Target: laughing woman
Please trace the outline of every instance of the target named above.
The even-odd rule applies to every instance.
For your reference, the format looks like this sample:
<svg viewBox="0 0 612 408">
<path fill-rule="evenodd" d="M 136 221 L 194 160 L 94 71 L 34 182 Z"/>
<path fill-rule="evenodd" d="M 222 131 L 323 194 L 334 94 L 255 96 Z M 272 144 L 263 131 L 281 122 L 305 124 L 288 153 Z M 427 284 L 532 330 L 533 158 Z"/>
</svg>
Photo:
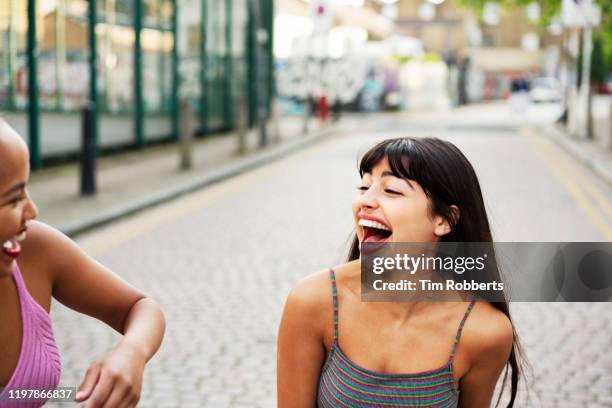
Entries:
<svg viewBox="0 0 612 408">
<path fill-rule="evenodd" d="M 506 366 L 505 378 L 511 372 L 511 388 L 508 408 L 515 404 L 519 375 L 519 347 L 507 303 L 479 301 L 459 302 L 361 302 L 360 261 L 359 243 L 380 241 L 393 242 L 491 242 L 492 238 L 479 183 L 471 164 L 453 144 L 434 138 L 404 138 L 384 141 L 371 148 L 359 162 L 361 182 L 353 207 L 356 235 L 346 264 L 312 275 L 300 282 L 289 294 L 281 321 L 278 343 L 278 408 L 402 407 L 457 407 L 482 408 L 490 406 L 498 378 Z"/>
<path fill-rule="evenodd" d="M 155 354 L 161 343 L 165 328 L 164 316 L 157 304 L 85 254 L 70 240 L 49 226 L 33 221 L 37 214 L 37 209 L 28 194 L 29 160 L 27 146 L 11 127 L 0 119 L 0 240 L 2 246 L 0 260 L 0 407 L 40 407 L 45 399 L 36 400 L 19 400 L 23 390 L 43 391 L 55 389 L 59 383 L 61 367 L 60 358 L 53 334 L 49 313 L 52 298 L 77 311 L 102 320 L 124 336 L 111 351 L 98 362 L 91 365 L 76 395 L 77 402 L 87 401 L 87 407 L 135 407 L 139 399 L 145 363 Z"/>
</svg>

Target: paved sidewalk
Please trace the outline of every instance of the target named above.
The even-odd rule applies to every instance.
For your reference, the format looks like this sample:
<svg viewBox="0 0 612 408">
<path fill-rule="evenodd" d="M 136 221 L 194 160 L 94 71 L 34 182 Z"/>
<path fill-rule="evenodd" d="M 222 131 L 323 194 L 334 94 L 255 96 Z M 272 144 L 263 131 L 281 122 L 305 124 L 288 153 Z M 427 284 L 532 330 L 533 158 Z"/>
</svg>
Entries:
<svg viewBox="0 0 612 408">
<path fill-rule="evenodd" d="M 612 148 L 606 148 L 599 140 L 592 140 L 578 139 L 567 134 L 562 126 L 558 125 L 551 125 L 541 128 L 542 132 L 572 155 L 582 162 L 603 179 L 612 187 Z"/>
<path fill-rule="evenodd" d="M 572 155 L 582 162 L 612 186 L 612 96 L 600 95 L 596 95 L 593 100 L 593 139 L 585 140 L 571 135 L 566 131 L 565 127 L 559 124 L 552 124 L 542 127 L 543 132 Z"/>
<path fill-rule="evenodd" d="M 113 220 L 206 186 L 272 161 L 329 136 L 347 121 L 324 125 L 311 118 L 308 135 L 303 135 L 303 117 L 282 117 L 278 123 L 278 133 L 274 132 L 273 125 L 269 126 L 269 145 L 263 149 L 258 147 L 259 135 L 255 128 L 247 133 L 247 152 L 238 155 L 238 137 L 236 133 L 221 134 L 194 141 L 193 152 L 193 169 L 186 171 L 179 170 L 179 145 L 175 144 L 148 148 L 143 151 L 130 152 L 103 158 L 97 161 L 97 174 L 98 194 L 93 197 L 80 197 L 79 192 L 79 164 L 72 164 L 41 170 L 32 174 L 29 189 L 32 196 L 39 208 L 39 219 L 58 228 L 68 235 L 74 235 Z"/>
</svg>

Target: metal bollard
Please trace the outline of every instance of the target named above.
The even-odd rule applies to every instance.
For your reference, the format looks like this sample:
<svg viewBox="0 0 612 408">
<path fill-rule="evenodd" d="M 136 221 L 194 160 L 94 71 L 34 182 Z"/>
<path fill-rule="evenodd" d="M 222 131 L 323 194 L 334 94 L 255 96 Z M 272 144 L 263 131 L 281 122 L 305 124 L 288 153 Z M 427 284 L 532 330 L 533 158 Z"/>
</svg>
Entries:
<svg viewBox="0 0 612 408">
<path fill-rule="evenodd" d="M 247 114 L 247 109 L 246 98 L 243 91 L 238 96 L 237 101 L 237 105 L 236 126 L 238 138 L 238 154 L 242 154 L 246 152 L 247 148 L 246 143 Z"/>
<path fill-rule="evenodd" d="M 193 134 L 193 117 L 191 105 L 189 101 L 185 99 L 183 99 L 180 104 L 180 136 L 179 134 L 180 142 L 180 170 L 188 170 L 193 167 L 192 156 L 192 152 L 193 148 L 192 144 Z"/>
<path fill-rule="evenodd" d="M 272 111 L 271 112 L 271 123 L 272 129 L 273 143 L 278 144 L 281 140 L 281 136 L 279 126 L 279 112 L 280 108 L 278 100 L 276 97 L 272 97 L 271 106 Z"/>
<path fill-rule="evenodd" d="M 267 119 L 265 113 L 265 108 L 259 108 L 258 121 L 258 125 L 260 140 L 259 145 L 262 149 L 268 145 L 268 137 L 267 124 L 268 126 Z"/>
<path fill-rule="evenodd" d="M 332 116 L 333 122 L 339 122 L 341 118 L 342 109 L 342 105 L 338 96 L 336 96 L 336 98 L 332 106 Z"/>
<path fill-rule="evenodd" d="M 308 135 L 309 131 L 309 127 L 310 111 L 311 104 L 310 99 L 308 99 L 308 98 L 304 100 L 304 106 L 303 125 L 302 132 L 304 136 Z"/>
<path fill-rule="evenodd" d="M 95 143 L 94 112 L 95 106 L 91 103 L 82 108 L 82 139 L 80 167 L 80 192 L 81 196 L 92 196 L 96 194 L 96 173 L 95 164 L 96 148 Z"/>
</svg>

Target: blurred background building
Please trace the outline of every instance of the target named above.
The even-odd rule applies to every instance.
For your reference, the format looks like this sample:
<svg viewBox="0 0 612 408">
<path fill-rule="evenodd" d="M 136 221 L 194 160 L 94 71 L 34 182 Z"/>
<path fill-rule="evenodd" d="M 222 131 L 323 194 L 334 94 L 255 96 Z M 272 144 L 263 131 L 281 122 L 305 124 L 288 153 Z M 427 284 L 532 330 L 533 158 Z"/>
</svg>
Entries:
<svg viewBox="0 0 612 408">
<path fill-rule="evenodd" d="M 363 111 L 448 109 L 459 105 L 507 99 L 518 110 L 527 103 L 557 103 L 562 105 L 559 121 L 568 123 L 569 132 L 591 139 L 598 131 L 592 129 L 593 93 L 612 94 L 612 2 L 601 0 L 538 0 L 519 2 L 503 0 L 297 0 L 276 0 L 276 33 L 284 33 L 283 38 L 274 38 L 278 73 L 278 92 L 288 111 L 300 110 L 300 100 L 325 98 L 331 104 L 339 103 L 346 109 Z M 599 116 L 609 117 L 610 98 L 596 100 Z M 612 147 L 612 137 L 603 129 L 607 145 Z"/>
<path fill-rule="evenodd" d="M 327 58 L 341 58 L 362 57 L 366 50 L 375 47 L 379 50 L 370 62 L 370 71 L 379 69 L 388 76 L 397 76 L 400 87 L 413 91 L 424 83 L 443 81 L 440 90 L 446 90 L 447 75 L 451 75 L 455 83 L 451 83 L 452 98 L 462 97 L 462 102 L 495 99 L 509 95 L 512 81 L 527 76 L 554 76 L 559 64 L 560 26 L 557 22 L 544 29 L 539 23 L 540 17 L 539 6 L 535 2 L 525 9 L 503 10 L 497 2 L 486 3 L 487 9 L 481 14 L 457 2 L 440 0 L 427 1 L 413 0 L 382 0 L 350 5 L 327 5 L 333 10 L 336 21 L 328 31 Z M 285 37 L 275 48 L 278 59 L 304 57 L 303 47 L 292 47 L 290 42 L 312 31 L 312 20 L 318 17 L 308 15 L 309 9 L 299 0 L 278 0 L 277 30 L 287 32 L 290 25 L 301 20 L 301 30 L 294 30 L 291 38 Z M 423 102 L 423 95 L 404 92 L 405 98 L 390 98 L 394 102 L 403 102 L 412 106 Z M 368 14 L 364 19 L 342 17 L 360 11 L 357 15 Z M 361 81 L 366 81 L 368 68 L 361 71 Z M 464 79 L 458 89 L 459 72 Z M 436 71 L 432 78 L 428 77 L 427 71 Z M 419 102 L 408 101 L 410 95 Z M 387 83 L 396 81 L 387 79 Z"/>
<path fill-rule="evenodd" d="M 43 161 L 74 156 L 81 143 L 80 109 L 90 101 L 96 101 L 98 115 L 97 138 L 99 149 L 105 151 L 144 146 L 177 138 L 178 104 L 181 99 L 191 100 L 197 119 L 197 132 L 201 135 L 233 128 L 237 99 L 241 94 L 249 104 L 249 120 L 253 123 L 256 105 L 268 105 L 272 87 L 272 4 L 270 0 L 211 0 L 206 2 L 197 0 L 0 0 L 0 111 L 30 143 L 35 167 Z M 36 71 L 34 89 L 28 74 L 32 68 Z M 264 87 L 254 87 L 258 80 L 265 83 Z M 90 87 L 91 77 L 95 75 L 95 87 Z M 38 103 L 30 105 L 30 97 Z"/>
<path fill-rule="evenodd" d="M 561 118 L 574 132 L 590 126 L 575 118 L 590 116 L 573 107 L 585 106 L 590 113 L 591 90 L 612 93 L 612 33 L 609 2 L 596 0 L 536 0 L 527 2 L 468 0 L 71 0 L 0 0 L 0 110 L 30 143 L 35 168 L 45 162 L 74 157 L 80 147 L 80 111 L 85 104 L 94 100 L 97 114 L 96 137 L 100 152 L 137 148 L 178 139 L 179 100 L 190 100 L 197 119 L 198 136 L 233 130 L 239 109 L 246 109 L 248 125 L 280 115 L 316 115 L 322 105 L 334 111 L 439 110 L 470 103 L 509 98 L 517 107 L 525 101 L 563 103 L 567 107 Z M 591 55 L 587 90 L 579 90 L 584 69 L 583 49 Z M 567 18 L 585 11 L 589 14 L 588 25 Z"/>
</svg>

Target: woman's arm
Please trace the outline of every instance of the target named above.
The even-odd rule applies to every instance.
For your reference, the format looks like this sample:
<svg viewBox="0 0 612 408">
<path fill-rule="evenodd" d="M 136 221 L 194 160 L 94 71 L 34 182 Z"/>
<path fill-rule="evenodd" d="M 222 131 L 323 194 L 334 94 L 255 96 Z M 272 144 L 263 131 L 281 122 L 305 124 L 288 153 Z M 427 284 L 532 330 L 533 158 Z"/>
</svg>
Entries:
<svg viewBox="0 0 612 408">
<path fill-rule="evenodd" d="M 53 285 L 53 297 L 71 309 L 96 318 L 106 323 L 124 336 L 104 358 L 90 367 L 76 397 L 79 402 L 89 399 L 88 408 L 99 407 L 133 407 L 139 400 L 145 363 L 154 355 L 161 343 L 165 329 L 165 322 L 163 314 L 158 304 L 131 286 L 102 265 L 85 254 L 76 244 L 59 232 L 41 223 L 34 222 L 30 225 L 29 234 L 32 244 L 31 250 L 40 267 L 49 271 Z"/>
<path fill-rule="evenodd" d="M 486 312 L 473 322 L 471 330 L 464 330 L 464 335 L 461 340 L 460 347 L 464 345 L 464 352 L 468 355 L 471 362 L 469 370 L 460 380 L 460 388 L 461 392 L 459 406 L 473 408 L 489 408 L 497 382 L 501 373 L 508 361 L 513 345 L 513 335 L 512 326 L 508 318 L 501 312 L 489 306 Z"/>
<path fill-rule="evenodd" d="M 81 402 L 89 399 L 89 407 L 112 407 L 121 406 L 132 407 L 136 405 L 140 398 L 145 363 L 153 356 L 160 346 L 165 327 L 164 317 L 159 307 L 152 299 L 142 298 L 135 303 L 128 315 L 123 332 L 124 336 L 111 352 L 106 355 L 101 361 L 92 365 L 87 372 L 77 394 L 77 401 Z"/>
<path fill-rule="evenodd" d="M 277 386 L 278 408 L 312 408 L 316 406 L 318 383 L 326 353 L 324 343 L 324 330 L 325 324 L 332 326 L 331 287 L 325 287 L 323 280 L 327 275 L 318 274 L 307 278 L 296 286 L 290 293 L 286 302 L 279 330 L 277 356 Z M 329 292 L 326 299 L 322 295 L 322 290 Z M 324 305 L 325 299 L 330 305 Z M 325 319 L 326 312 L 330 315 Z"/>
</svg>

